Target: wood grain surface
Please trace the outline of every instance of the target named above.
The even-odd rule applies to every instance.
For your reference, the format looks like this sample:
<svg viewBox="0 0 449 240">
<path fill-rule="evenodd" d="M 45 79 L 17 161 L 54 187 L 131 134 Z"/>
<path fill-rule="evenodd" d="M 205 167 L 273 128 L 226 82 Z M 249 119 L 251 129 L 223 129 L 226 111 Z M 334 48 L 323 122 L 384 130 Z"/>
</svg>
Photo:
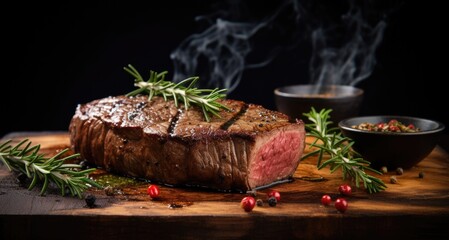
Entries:
<svg viewBox="0 0 449 240">
<path fill-rule="evenodd" d="M 111 239 L 161 238 L 172 239 L 266 239 L 270 238 L 281 239 L 372 239 L 376 238 L 449 239 L 449 154 L 437 146 L 431 154 L 419 164 L 398 176 L 393 170 L 379 177 L 388 185 L 386 191 L 374 194 L 370 194 L 353 186 L 353 195 L 346 198 L 350 206 L 344 214 L 337 212 L 332 204 L 326 207 L 320 204 L 320 199 L 323 194 L 330 194 L 334 200 L 340 196 L 337 189 L 344 182 L 339 171 L 331 174 L 328 168 L 320 170 L 316 169 L 316 159 L 310 158 L 300 163 L 292 181 L 256 191 L 256 197 L 266 201 L 266 193 L 273 188 L 281 193 L 281 200 L 276 207 L 270 207 L 265 203 L 263 207 L 256 206 L 252 212 L 244 212 L 239 205 L 241 199 L 247 194 L 214 192 L 197 189 L 160 186 L 161 197 L 155 201 L 145 194 L 145 190 L 149 183 L 141 182 L 131 185 L 115 186 L 112 194 L 106 194 L 104 190 L 92 189 L 85 193 L 96 196 L 96 207 L 88 208 L 84 200 L 69 196 L 61 197 L 56 190 L 51 190 L 44 196 L 39 195 L 40 189 L 29 190 L 17 182 L 16 174 L 9 172 L 5 166 L 0 165 L 0 239 L 78 239 L 82 238 Z M 35 144 L 41 144 L 41 149 L 44 153 L 53 154 L 69 146 L 68 134 L 64 132 L 42 132 L 40 133 L 15 133 L 5 136 L 3 140 L 12 138 L 16 141 L 27 138 Z M 389 181 L 391 175 L 395 175 L 398 181 L 395 185 Z M 418 178 L 419 172 L 424 172 L 424 178 Z"/>
</svg>

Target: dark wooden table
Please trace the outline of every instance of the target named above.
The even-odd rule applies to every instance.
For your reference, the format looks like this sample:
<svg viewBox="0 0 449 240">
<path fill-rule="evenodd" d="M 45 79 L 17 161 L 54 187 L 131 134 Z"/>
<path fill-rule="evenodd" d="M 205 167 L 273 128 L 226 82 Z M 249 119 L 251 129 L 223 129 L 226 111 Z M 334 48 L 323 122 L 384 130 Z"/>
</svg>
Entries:
<svg viewBox="0 0 449 240">
<path fill-rule="evenodd" d="M 63 197 L 51 191 L 44 196 L 39 196 L 39 189 L 30 191 L 16 183 L 15 174 L 9 172 L 4 165 L 0 167 L 0 239 L 158 239 L 162 238 L 175 239 L 315 239 L 381 239 L 449 239 L 449 154 L 440 147 L 436 147 L 428 157 L 412 169 L 405 170 L 403 175 L 397 176 L 398 181 L 395 185 L 389 182 L 390 176 L 397 174 L 393 171 L 379 177 L 389 186 L 386 191 L 375 194 L 368 194 L 362 189 L 353 188 L 353 195 L 346 198 L 349 204 L 348 210 L 343 214 L 336 211 L 333 205 L 326 207 L 320 204 L 320 199 L 323 194 L 328 194 L 335 198 L 339 196 L 337 189 L 343 182 L 340 171 L 332 174 L 328 169 L 316 170 L 316 159 L 311 159 L 301 162 L 294 176 L 294 182 L 285 183 L 257 191 L 257 198 L 266 199 L 266 193 L 271 189 L 279 190 L 282 198 L 276 207 L 270 207 L 266 204 L 262 207 L 257 207 L 250 213 L 244 212 L 239 205 L 245 194 L 210 192 L 197 189 L 175 188 L 161 186 L 161 199 L 152 201 L 145 193 L 146 183 L 117 190 L 123 191 L 108 197 L 104 191 L 92 189 L 85 193 L 94 195 L 97 199 L 95 208 L 86 207 L 85 200 L 72 197 Z M 5 137 L 17 140 L 27 138 L 36 144 L 41 144 L 43 152 L 50 154 L 69 146 L 68 134 L 64 133 L 16 133 Z M 418 178 L 419 172 L 424 172 L 424 178 Z M 322 176 L 323 181 L 314 181 Z"/>
</svg>

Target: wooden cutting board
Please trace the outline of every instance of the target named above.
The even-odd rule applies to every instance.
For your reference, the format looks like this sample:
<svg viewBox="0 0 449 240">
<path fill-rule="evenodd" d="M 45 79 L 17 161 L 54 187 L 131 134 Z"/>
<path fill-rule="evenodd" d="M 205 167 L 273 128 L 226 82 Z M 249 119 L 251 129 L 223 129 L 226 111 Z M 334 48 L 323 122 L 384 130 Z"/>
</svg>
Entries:
<svg viewBox="0 0 449 240">
<path fill-rule="evenodd" d="M 390 176 L 397 174 L 393 171 L 379 177 L 389 186 L 386 191 L 370 195 L 362 189 L 353 188 L 353 195 L 346 198 L 349 204 L 348 210 L 343 214 L 336 211 L 333 204 L 326 207 L 320 204 L 320 199 L 323 194 L 330 194 L 334 200 L 339 197 L 338 188 L 343 182 L 340 172 L 331 174 L 328 168 L 320 170 L 316 169 L 316 159 L 308 159 L 300 163 L 292 181 L 256 191 L 256 197 L 266 201 L 266 193 L 273 188 L 281 193 L 281 200 L 276 207 L 270 207 L 266 203 L 261 207 L 256 206 L 251 213 L 244 212 L 239 205 L 245 194 L 213 192 L 198 189 L 176 188 L 160 186 L 161 196 L 159 200 L 153 200 L 144 193 L 148 183 L 134 181 L 132 186 L 119 185 L 114 188 L 112 194 L 107 195 L 103 190 L 90 190 L 85 193 L 96 196 L 96 207 L 88 208 L 84 200 L 73 197 L 62 197 L 57 192 L 51 191 L 44 196 L 39 195 L 39 189 L 30 191 L 17 183 L 15 174 L 8 171 L 5 166 L 0 166 L 0 239 L 27 239 L 41 237 L 48 239 L 67 239 L 84 237 L 113 239 L 158 237 L 159 238 L 213 239 L 250 238 L 264 239 L 269 238 L 283 239 L 350 238 L 367 239 L 380 237 L 449 239 L 449 154 L 437 146 L 428 157 L 412 169 L 405 170 L 403 175 L 397 175 L 397 183 L 393 184 L 389 182 Z M 13 133 L 3 138 L 17 141 L 27 138 L 35 144 L 41 144 L 41 151 L 52 155 L 70 145 L 67 132 L 44 132 L 42 133 Z M 424 178 L 418 178 L 419 172 L 424 172 Z"/>
</svg>

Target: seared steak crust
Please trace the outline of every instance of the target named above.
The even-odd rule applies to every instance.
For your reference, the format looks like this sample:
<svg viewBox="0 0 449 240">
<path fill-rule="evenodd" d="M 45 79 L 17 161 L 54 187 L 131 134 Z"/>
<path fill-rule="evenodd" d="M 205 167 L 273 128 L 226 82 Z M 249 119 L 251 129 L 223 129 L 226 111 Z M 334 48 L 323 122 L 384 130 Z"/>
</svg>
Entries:
<svg viewBox="0 0 449 240">
<path fill-rule="evenodd" d="M 305 135 L 304 125 L 301 121 L 291 122 L 287 116 L 279 112 L 269 110 L 260 106 L 233 100 L 221 100 L 230 110 L 220 112 L 221 118 L 212 117 L 210 122 L 205 121 L 202 111 L 194 106 L 186 110 L 182 106 L 176 107 L 173 101 L 166 101 L 158 96 L 149 101 L 146 96 L 140 95 L 135 97 L 118 96 L 100 99 L 78 106 L 69 127 L 72 148 L 90 162 L 111 172 L 129 176 L 143 178 L 156 182 L 171 185 L 197 186 L 229 191 L 245 191 L 291 177 L 296 169 L 303 151 Z"/>
</svg>

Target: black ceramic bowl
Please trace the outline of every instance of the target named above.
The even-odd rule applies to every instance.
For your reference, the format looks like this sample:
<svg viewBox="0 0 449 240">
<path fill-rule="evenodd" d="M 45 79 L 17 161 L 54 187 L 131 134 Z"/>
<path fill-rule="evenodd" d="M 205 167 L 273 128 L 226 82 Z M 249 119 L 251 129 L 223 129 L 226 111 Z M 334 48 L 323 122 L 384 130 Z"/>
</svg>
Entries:
<svg viewBox="0 0 449 240">
<path fill-rule="evenodd" d="M 360 153 L 364 159 L 370 161 L 373 168 L 379 170 L 382 166 L 386 166 L 390 171 L 399 167 L 407 169 L 412 167 L 417 164 L 430 154 L 437 144 L 440 138 L 441 133 L 445 127 L 442 123 L 436 121 L 420 118 L 404 116 L 366 116 L 350 118 L 340 121 L 338 125 L 341 130 L 343 135 L 354 140 L 353 149 Z M 387 123 L 394 118 L 405 125 L 412 124 L 421 131 L 410 133 L 386 132 L 377 132 L 365 130 L 359 130 L 352 127 L 366 122 L 375 124 L 383 122 Z"/>
<path fill-rule="evenodd" d="M 308 113 L 313 106 L 317 112 L 324 108 L 333 110 L 330 114 L 331 120 L 336 126 L 340 120 L 358 115 L 364 92 L 363 90 L 355 87 L 343 85 L 325 85 L 321 86 L 317 85 L 291 85 L 278 88 L 274 90 L 275 100 L 277 110 L 286 114 L 293 118 L 304 119 L 303 113 Z"/>
</svg>

